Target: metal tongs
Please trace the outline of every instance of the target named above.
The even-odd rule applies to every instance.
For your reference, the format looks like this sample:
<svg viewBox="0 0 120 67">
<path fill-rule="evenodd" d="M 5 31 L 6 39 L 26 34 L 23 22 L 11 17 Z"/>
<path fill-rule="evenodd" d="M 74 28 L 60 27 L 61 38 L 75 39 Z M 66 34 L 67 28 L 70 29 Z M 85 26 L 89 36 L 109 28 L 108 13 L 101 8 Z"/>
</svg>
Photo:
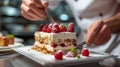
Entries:
<svg viewBox="0 0 120 67">
<path fill-rule="evenodd" d="M 45 11 L 47 16 L 47 18 L 46 18 L 49 23 L 55 23 L 55 21 L 52 16 L 49 15 L 47 11 Z"/>
<path fill-rule="evenodd" d="M 84 44 L 85 46 L 86 42 L 87 41 L 82 41 L 81 43 L 76 45 L 75 49 L 82 50 Z"/>
<path fill-rule="evenodd" d="M 48 11 L 45 10 L 45 12 L 47 16 L 46 18 L 47 22 L 51 23 L 55 23 L 55 19 L 54 21 L 53 17 L 48 14 Z M 48 3 L 48 0 L 41 0 L 43 1 L 47 1 Z"/>
</svg>

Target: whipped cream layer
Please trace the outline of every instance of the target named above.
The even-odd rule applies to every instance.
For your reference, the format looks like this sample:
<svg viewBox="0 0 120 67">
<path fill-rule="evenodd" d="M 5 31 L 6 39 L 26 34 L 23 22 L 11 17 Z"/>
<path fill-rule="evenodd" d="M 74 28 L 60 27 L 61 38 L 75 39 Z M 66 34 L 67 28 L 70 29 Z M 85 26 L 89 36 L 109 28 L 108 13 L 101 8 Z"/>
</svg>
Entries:
<svg viewBox="0 0 120 67">
<path fill-rule="evenodd" d="M 65 32 L 55 33 L 51 33 L 39 32 L 35 32 L 35 36 L 38 37 L 43 37 L 43 38 L 47 36 L 48 38 L 53 40 L 54 39 L 64 39 L 62 38 L 67 39 L 76 39 L 76 33 L 72 32 Z"/>
<path fill-rule="evenodd" d="M 54 42 L 58 44 L 62 43 L 66 43 L 64 42 L 68 43 L 68 41 L 72 42 L 73 41 L 76 41 L 76 33 L 72 32 L 74 33 L 69 32 L 65 32 L 55 33 L 51 33 L 39 32 L 35 32 L 35 40 L 41 42 L 45 44 L 51 44 L 51 42 Z M 71 41 L 69 40 L 73 40 Z"/>
</svg>

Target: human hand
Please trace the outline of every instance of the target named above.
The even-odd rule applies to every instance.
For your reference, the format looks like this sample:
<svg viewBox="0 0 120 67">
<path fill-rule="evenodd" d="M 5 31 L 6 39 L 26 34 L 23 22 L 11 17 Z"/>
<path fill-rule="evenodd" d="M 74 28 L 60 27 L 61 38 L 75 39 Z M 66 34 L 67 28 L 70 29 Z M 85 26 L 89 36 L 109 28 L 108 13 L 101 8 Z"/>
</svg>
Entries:
<svg viewBox="0 0 120 67">
<path fill-rule="evenodd" d="M 48 6 L 48 2 L 44 1 L 45 2 L 41 2 L 40 0 L 22 0 L 21 8 L 21 12 L 22 16 L 30 20 L 35 21 L 42 20 L 46 18 L 46 15 L 45 10 L 46 10 Z"/>
<path fill-rule="evenodd" d="M 111 37 L 111 33 L 109 27 L 102 21 L 97 21 L 95 22 L 91 25 L 90 26 L 87 30 L 86 43 L 89 45 L 93 44 L 98 45 L 100 45 L 106 43 L 108 40 L 109 42 L 109 40 Z"/>
</svg>

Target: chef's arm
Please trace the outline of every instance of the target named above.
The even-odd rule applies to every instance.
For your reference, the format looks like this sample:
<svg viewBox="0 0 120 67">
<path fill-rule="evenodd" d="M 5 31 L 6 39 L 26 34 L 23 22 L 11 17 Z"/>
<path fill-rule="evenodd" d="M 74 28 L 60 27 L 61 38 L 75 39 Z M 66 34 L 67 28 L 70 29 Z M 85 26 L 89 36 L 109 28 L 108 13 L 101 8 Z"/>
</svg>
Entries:
<svg viewBox="0 0 120 67">
<path fill-rule="evenodd" d="M 118 6 L 117 13 L 111 17 L 103 20 L 105 24 L 106 23 L 108 25 L 112 33 L 115 33 L 120 32 L 120 6 Z"/>
</svg>

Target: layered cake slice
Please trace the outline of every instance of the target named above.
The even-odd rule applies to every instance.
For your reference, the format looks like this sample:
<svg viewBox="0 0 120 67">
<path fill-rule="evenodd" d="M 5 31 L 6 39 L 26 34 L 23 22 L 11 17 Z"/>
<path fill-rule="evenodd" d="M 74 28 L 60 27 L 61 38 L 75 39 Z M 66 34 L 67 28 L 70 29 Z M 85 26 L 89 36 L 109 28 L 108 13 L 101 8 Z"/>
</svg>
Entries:
<svg viewBox="0 0 120 67">
<path fill-rule="evenodd" d="M 42 23 L 39 27 L 39 31 L 35 32 L 34 37 L 35 35 L 35 42 L 32 48 L 33 49 L 46 54 L 56 54 L 54 53 L 58 50 L 69 51 L 70 49 L 75 47 L 76 45 L 76 38 L 77 40 L 76 35 L 76 33 L 74 31 L 74 23 L 70 23 L 67 25 L 55 23 L 54 24 L 50 24 L 42 25 Z"/>
</svg>

